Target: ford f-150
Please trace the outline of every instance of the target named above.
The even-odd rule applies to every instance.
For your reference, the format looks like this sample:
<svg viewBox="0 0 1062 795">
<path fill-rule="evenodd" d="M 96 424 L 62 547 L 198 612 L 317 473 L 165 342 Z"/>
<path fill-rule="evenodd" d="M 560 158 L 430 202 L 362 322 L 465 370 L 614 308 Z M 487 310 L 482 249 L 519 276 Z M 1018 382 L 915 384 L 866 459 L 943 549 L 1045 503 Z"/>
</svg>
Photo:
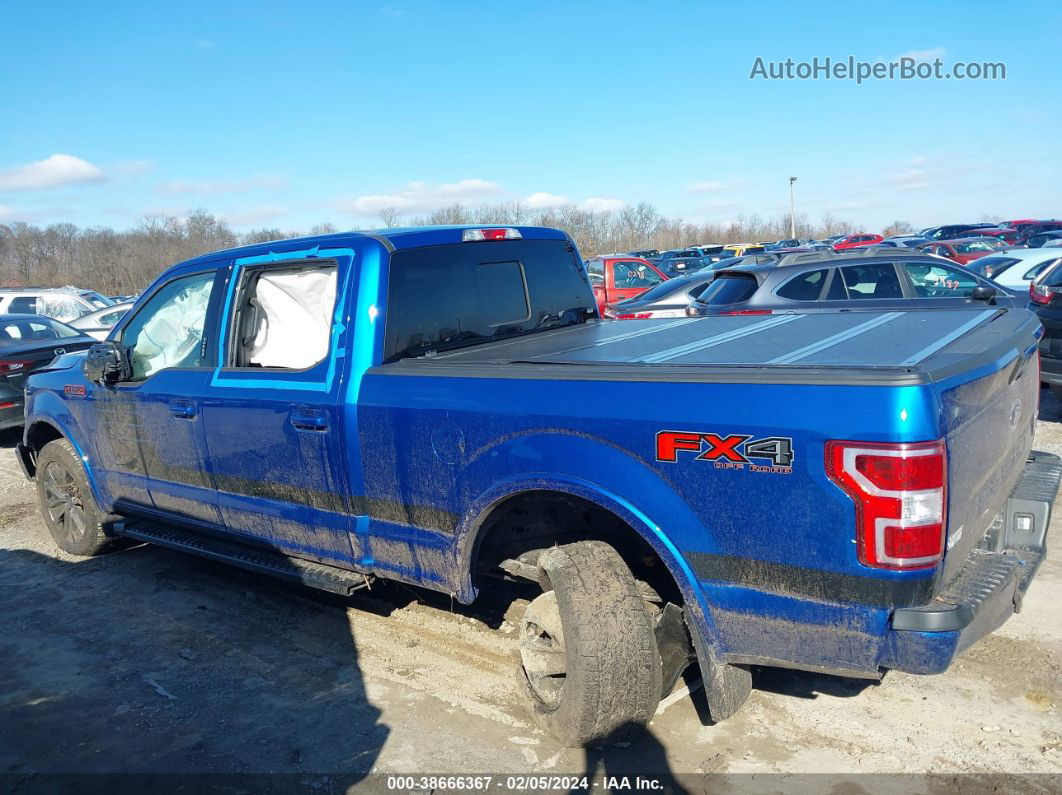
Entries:
<svg viewBox="0 0 1062 795">
<path fill-rule="evenodd" d="M 519 684 L 534 715 L 559 740 L 574 745 L 599 741 L 647 722 L 690 661 L 699 663 L 713 719 L 731 716 L 751 691 L 751 665 L 781 666 L 877 680 L 886 669 L 933 674 L 1017 610 L 1045 553 L 1046 526 L 1061 472 L 1057 457 L 1030 451 L 1038 404 L 1037 320 L 1027 310 L 983 305 L 935 311 L 861 311 L 610 322 L 600 319 L 586 269 L 565 233 L 536 227 L 433 227 L 284 240 L 206 255 L 167 269 L 103 341 L 84 353 L 64 355 L 29 379 L 21 465 L 36 482 L 46 525 L 60 549 L 91 556 L 130 539 L 182 550 L 347 595 L 379 576 L 441 591 L 469 604 L 492 576 L 525 584 L 530 600 L 519 628 Z"/>
</svg>

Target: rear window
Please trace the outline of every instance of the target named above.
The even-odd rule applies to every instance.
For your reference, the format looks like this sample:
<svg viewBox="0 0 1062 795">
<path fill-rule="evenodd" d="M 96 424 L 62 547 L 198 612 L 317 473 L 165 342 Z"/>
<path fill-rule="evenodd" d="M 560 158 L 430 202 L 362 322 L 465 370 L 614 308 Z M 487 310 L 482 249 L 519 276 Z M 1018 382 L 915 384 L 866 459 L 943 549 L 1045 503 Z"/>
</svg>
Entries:
<svg viewBox="0 0 1062 795">
<path fill-rule="evenodd" d="M 745 302 L 751 298 L 758 288 L 758 282 L 752 274 L 729 273 L 720 273 L 709 285 L 701 295 L 699 300 L 709 305 L 715 306 Z"/>
<path fill-rule="evenodd" d="M 447 350 L 538 330 L 580 323 L 593 314 L 595 303 L 584 268 L 575 255 L 574 247 L 562 240 L 505 240 L 424 247 L 397 252 L 391 257 L 385 343 L 385 361 Z"/>
<path fill-rule="evenodd" d="M 969 269 L 982 276 L 991 277 L 997 276 L 1013 265 L 1019 262 L 1018 258 L 993 256 L 989 256 L 973 261 L 967 265 Z"/>
</svg>

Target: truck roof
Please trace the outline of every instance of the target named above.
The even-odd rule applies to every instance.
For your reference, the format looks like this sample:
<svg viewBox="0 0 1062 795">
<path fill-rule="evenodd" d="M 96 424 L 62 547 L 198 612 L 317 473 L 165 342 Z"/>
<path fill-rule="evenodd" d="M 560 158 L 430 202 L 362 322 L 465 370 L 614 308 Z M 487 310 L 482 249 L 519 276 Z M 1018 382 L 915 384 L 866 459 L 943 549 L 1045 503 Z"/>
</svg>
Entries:
<svg viewBox="0 0 1062 795">
<path fill-rule="evenodd" d="M 940 310 L 779 313 L 765 317 L 744 315 L 616 322 L 596 322 L 474 346 L 426 358 L 403 360 L 377 368 L 382 371 L 441 376 L 516 377 L 579 380 L 638 380 L 909 385 L 932 383 L 1013 355 L 1015 335 L 1026 330 L 1031 335 L 1037 322 L 1031 312 L 994 308 Z"/>
<path fill-rule="evenodd" d="M 331 248 L 357 241 L 374 240 L 395 251 L 426 246 L 461 243 L 463 231 L 467 229 L 485 229 L 512 228 L 518 230 L 524 239 L 567 239 L 566 234 L 554 228 L 490 223 L 459 225 L 408 227 L 340 232 L 331 234 L 282 239 L 212 252 L 179 264 L 184 265 L 198 264 L 233 255 L 252 256 L 273 252 L 300 251 L 316 247 Z"/>
</svg>

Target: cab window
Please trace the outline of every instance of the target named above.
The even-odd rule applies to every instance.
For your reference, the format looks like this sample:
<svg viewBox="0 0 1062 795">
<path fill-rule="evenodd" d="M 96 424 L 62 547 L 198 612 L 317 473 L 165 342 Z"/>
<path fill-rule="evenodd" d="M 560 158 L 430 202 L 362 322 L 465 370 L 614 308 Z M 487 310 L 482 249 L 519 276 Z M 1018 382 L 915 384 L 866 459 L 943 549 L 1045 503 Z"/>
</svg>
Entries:
<svg viewBox="0 0 1062 795">
<path fill-rule="evenodd" d="M 162 287 L 141 307 L 122 332 L 122 344 L 129 347 L 133 381 L 141 381 L 164 369 L 178 367 L 199 367 L 203 359 L 203 335 L 209 301 L 215 278 L 215 271 L 210 271 L 173 280 Z"/>
</svg>

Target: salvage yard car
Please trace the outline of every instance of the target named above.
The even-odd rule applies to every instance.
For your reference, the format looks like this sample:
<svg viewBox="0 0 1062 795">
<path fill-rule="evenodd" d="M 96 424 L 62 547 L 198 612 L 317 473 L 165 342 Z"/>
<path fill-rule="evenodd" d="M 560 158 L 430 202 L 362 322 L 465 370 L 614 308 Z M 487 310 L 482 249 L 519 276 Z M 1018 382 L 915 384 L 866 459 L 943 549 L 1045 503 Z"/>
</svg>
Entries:
<svg viewBox="0 0 1062 795">
<path fill-rule="evenodd" d="M 630 299 L 667 280 L 667 276 L 655 266 L 644 259 L 632 257 L 628 255 L 596 256 L 585 263 L 599 313 L 603 313 L 608 304 Z"/>
<path fill-rule="evenodd" d="M 991 281 L 941 258 L 906 249 L 885 248 L 841 254 L 812 252 L 786 255 L 775 263 L 746 263 L 715 271 L 715 279 L 689 306 L 686 313 L 691 317 L 734 314 L 765 314 L 787 311 L 891 310 L 945 308 L 983 303 L 1013 307 L 1023 306 L 1025 302 Z"/>
<path fill-rule="evenodd" d="M 576 246 L 561 230 L 524 227 L 420 227 L 285 240 L 210 254 L 174 266 L 159 277 L 103 343 L 59 358 L 29 380 L 25 432 L 17 457 L 36 483 L 46 526 L 58 547 L 74 555 L 97 555 L 124 539 L 153 543 L 346 595 L 379 576 L 433 589 L 469 604 L 494 577 L 523 583 L 530 600 L 519 626 L 518 686 L 539 724 L 569 746 L 597 743 L 647 723 L 692 659 L 700 666 L 712 719 L 730 717 L 750 695 L 752 665 L 782 666 L 878 680 L 885 669 L 934 674 L 1018 609 L 1044 555 L 1045 530 L 1062 469 L 1058 457 L 1031 452 L 1038 397 L 1037 346 L 1041 326 L 1029 311 L 979 303 L 948 311 L 843 312 L 603 322 Z"/>
</svg>

